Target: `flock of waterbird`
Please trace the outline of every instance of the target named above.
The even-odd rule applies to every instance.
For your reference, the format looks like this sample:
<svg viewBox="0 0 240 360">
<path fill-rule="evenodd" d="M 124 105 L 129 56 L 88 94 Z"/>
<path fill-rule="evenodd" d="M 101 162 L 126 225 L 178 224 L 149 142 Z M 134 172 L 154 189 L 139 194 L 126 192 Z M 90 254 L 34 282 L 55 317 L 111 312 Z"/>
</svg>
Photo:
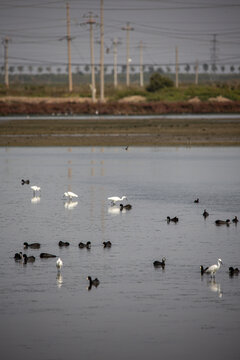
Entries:
<svg viewBox="0 0 240 360">
<path fill-rule="evenodd" d="M 201 275 L 208 274 L 212 277 L 215 277 L 216 272 L 219 270 L 221 265 L 223 264 L 221 259 L 219 258 L 216 264 L 206 267 L 202 265 L 200 267 L 200 271 Z M 121 202 L 119 206 L 120 211 L 124 210 L 132 210 L 132 204 L 123 204 L 122 201 L 127 200 L 127 196 L 117 197 L 119 196 L 112 196 L 107 199 L 111 201 L 111 206 L 117 206 L 117 203 Z M 35 262 L 35 256 L 28 256 L 20 252 L 15 254 L 14 259 L 17 261 L 21 261 L 25 264 Z M 101 282 L 96 278 L 92 279 L 91 275 L 86 278 L 89 282 L 88 290 L 90 290 L 93 286 L 97 287 Z M 154 268 L 159 268 L 165 269 L 166 259 L 164 256 L 161 261 L 156 259 L 153 263 Z M 72 202 L 74 198 L 78 198 L 78 195 L 70 191 L 64 193 L 64 197 L 68 202 Z M 38 243 L 27 244 L 29 243 L 25 242 L 23 243 L 24 249 L 39 249 L 41 245 Z M 229 226 L 231 222 L 230 219 L 222 220 L 218 219 L 214 221 L 217 226 L 224 225 Z M 90 251 L 91 247 L 91 242 L 89 241 L 85 243 L 81 242 L 77 245 L 81 249 L 85 248 Z M 167 216 L 166 219 L 167 223 L 173 222 L 175 224 L 179 222 L 179 218 L 177 216 L 173 217 Z M 231 266 L 229 269 L 229 276 L 238 275 L 240 270 Z M 63 262 L 59 256 L 56 262 L 56 267 L 59 274 L 63 265 Z M 30 187 L 33 191 L 33 196 L 35 197 L 37 193 L 41 193 L 41 188 L 35 185 Z M 46 253 L 41 253 L 39 258 L 56 258 L 57 256 L 52 254 Z M 61 249 L 61 247 L 67 247 L 71 244 L 68 242 L 59 241 L 58 245 Z M 104 248 L 111 248 L 112 244 L 109 240 L 102 243 Z M 210 215 L 205 208 L 202 215 L 205 219 Z M 21 181 L 22 185 L 26 184 L 30 185 L 30 180 L 26 180 L 22 179 Z M 236 226 L 239 221 L 236 215 L 232 220 L 232 221 Z M 199 204 L 199 198 L 194 200 L 194 203 Z"/>
<path fill-rule="evenodd" d="M 202 265 L 200 265 L 200 269 L 201 275 L 208 274 L 212 276 L 210 277 L 214 277 L 216 273 L 220 268 L 221 265 L 223 264 L 221 259 L 220 258 L 217 260 L 217 264 L 214 264 L 208 267 L 203 268 L 205 267 Z M 224 225 L 229 226 L 231 222 L 231 220 L 230 219 L 222 220 L 218 219 L 214 221 L 217 226 Z M 154 261 L 153 263 L 154 267 L 160 267 L 165 268 L 165 263 L 166 259 L 165 257 L 160 261 Z M 232 276 L 236 274 L 237 275 L 238 275 L 240 270 L 236 267 L 237 268 L 232 267 L 229 267 L 229 275 Z M 172 218 L 169 217 L 171 216 L 167 216 L 167 219 L 166 219 L 168 223 L 172 222 L 176 223 L 180 220 L 176 216 Z M 206 219 L 209 215 L 209 214 L 205 208 L 202 215 Z M 236 215 L 232 220 L 232 222 L 236 225 L 239 221 Z M 198 204 L 199 202 L 199 198 L 198 198 L 194 200 L 194 203 Z"/>
</svg>

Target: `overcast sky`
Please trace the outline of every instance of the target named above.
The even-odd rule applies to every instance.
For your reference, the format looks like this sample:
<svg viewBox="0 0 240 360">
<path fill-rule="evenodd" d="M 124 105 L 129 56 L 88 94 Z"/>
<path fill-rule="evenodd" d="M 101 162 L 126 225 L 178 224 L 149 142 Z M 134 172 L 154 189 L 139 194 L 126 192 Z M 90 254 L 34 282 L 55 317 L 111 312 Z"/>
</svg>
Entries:
<svg viewBox="0 0 240 360">
<path fill-rule="evenodd" d="M 240 64 L 240 0 L 121 0 L 104 0 L 104 38 L 105 46 L 110 48 L 110 52 L 105 57 L 105 63 L 113 63 L 113 55 L 111 45 L 114 38 L 121 39 L 122 43 L 118 49 L 118 63 L 124 64 L 126 56 L 126 32 L 120 29 L 129 22 L 134 29 L 130 34 L 130 55 L 133 64 L 139 64 L 139 43 L 142 39 L 144 46 L 144 63 L 161 65 L 175 62 L 175 47 L 178 46 L 180 63 L 193 63 L 198 59 L 200 63 L 210 63 L 213 44 L 213 35 L 216 34 L 216 55 L 219 64 Z M 9 45 L 9 63 L 15 65 L 23 64 L 44 65 L 67 64 L 67 58 L 66 25 L 66 1 L 60 0 L 0 0 L 0 30 L 1 38 L 8 37 L 12 39 Z M 100 22 L 100 0 L 69 0 L 71 24 L 72 48 L 72 64 L 80 64 L 89 63 L 90 56 L 89 37 L 89 27 L 86 23 L 86 16 L 90 10 L 97 16 L 95 21 Z M 99 63 L 99 45 L 95 42 L 95 61 Z M 99 38 L 99 27 L 95 26 L 94 31 L 96 42 Z M 0 52 L 1 65 L 3 63 L 3 57 L 4 53 L 2 44 Z"/>
</svg>

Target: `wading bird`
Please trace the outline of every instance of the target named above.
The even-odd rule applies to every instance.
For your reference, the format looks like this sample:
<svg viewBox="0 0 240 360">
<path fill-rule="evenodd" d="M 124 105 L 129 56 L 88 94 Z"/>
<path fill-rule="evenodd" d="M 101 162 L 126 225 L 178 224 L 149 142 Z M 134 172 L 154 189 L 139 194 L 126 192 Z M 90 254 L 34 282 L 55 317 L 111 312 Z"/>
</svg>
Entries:
<svg viewBox="0 0 240 360">
<path fill-rule="evenodd" d="M 31 188 L 33 191 L 33 196 L 35 197 L 36 196 L 36 192 L 41 192 L 41 188 L 39 186 L 33 185 L 35 186 L 31 186 Z"/>
<path fill-rule="evenodd" d="M 64 195 L 67 199 L 68 198 L 69 201 L 72 201 L 73 198 L 78 198 L 78 195 L 70 191 L 66 192 L 65 191 Z"/>
<path fill-rule="evenodd" d="M 209 266 L 207 270 L 206 269 L 206 273 L 210 274 L 212 277 L 216 275 L 215 274 L 220 267 L 222 263 L 222 260 L 220 259 L 218 259 L 218 264 L 216 264 Z"/>
<path fill-rule="evenodd" d="M 110 200 L 113 206 L 114 204 L 115 206 L 116 202 L 120 201 L 124 201 L 123 200 L 128 198 L 126 196 L 122 196 L 121 198 L 117 196 L 111 196 L 113 197 L 108 197 L 108 200 Z"/>
<path fill-rule="evenodd" d="M 58 271 L 60 271 L 63 265 L 63 263 L 61 259 L 62 258 L 58 258 L 56 262 L 56 266 Z"/>
</svg>

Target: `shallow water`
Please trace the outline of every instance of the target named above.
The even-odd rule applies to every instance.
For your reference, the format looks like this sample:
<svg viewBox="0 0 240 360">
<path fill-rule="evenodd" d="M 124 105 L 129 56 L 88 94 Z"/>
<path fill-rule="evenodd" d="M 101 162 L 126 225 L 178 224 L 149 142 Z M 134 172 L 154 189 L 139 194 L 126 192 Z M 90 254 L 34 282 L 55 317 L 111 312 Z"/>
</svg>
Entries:
<svg viewBox="0 0 240 360">
<path fill-rule="evenodd" d="M 185 358 L 239 359 L 240 348 L 239 341 L 240 320 L 239 285 L 240 276 L 228 277 L 228 266 L 240 267 L 239 234 L 240 225 L 215 226 L 214 220 L 240 217 L 240 148 L 131 148 L 127 151 L 123 148 L 71 148 L 0 148 L 1 231 L 0 272 L 1 349 L 6 358 L 45 360 L 86 359 L 144 359 L 154 356 L 168 359 Z M 126 195 L 133 207 L 130 211 L 120 212 L 118 207 L 111 207 L 107 197 Z M 205 275 L 201 277 L 199 266 L 215 264 L 219 257 L 224 261 L 214 280 Z M 14 262 L 13 255 L 20 251 L 36 256 L 35 264 L 25 264 Z M 39 259 L 40 252 L 49 252 L 61 257 L 64 263 L 61 273 L 57 274 L 56 259 Z M 64 191 L 73 191 L 79 195 L 77 202 L 69 204 L 62 199 Z M 88 283 L 86 279 L 88 275 L 101 279 L 98 288 L 87 289 Z M 23 250 L 23 241 L 41 243 L 41 250 Z M 160 260 L 164 255 L 167 259 L 165 269 L 154 269 L 153 260 Z M 40 199 L 33 199 L 31 185 L 39 185 L 42 189 Z M 92 241 L 92 250 L 79 249 L 77 244 L 81 242 Z M 166 224 L 167 215 L 179 217 L 179 224 Z M 59 240 L 71 242 L 69 248 L 58 248 Z M 110 249 L 103 249 L 102 242 L 110 240 L 113 244 Z M 204 221 L 202 213 L 205 207 L 211 215 Z M 21 178 L 31 180 L 30 185 L 21 186 Z M 199 205 L 192 202 L 197 198 L 201 199 Z"/>
</svg>

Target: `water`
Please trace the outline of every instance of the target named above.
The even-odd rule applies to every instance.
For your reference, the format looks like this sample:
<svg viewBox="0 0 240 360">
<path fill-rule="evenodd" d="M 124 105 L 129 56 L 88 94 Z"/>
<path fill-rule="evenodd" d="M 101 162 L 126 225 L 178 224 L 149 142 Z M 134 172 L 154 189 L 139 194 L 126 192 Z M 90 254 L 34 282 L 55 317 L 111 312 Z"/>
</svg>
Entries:
<svg viewBox="0 0 240 360">
<path fill-rule="evenodd" d="M 131 148 L 127 151 L 122 148 L 77 148 L 0 148 L 1 231 L 0 272 L 1 349 L 6 358 L 45 360 L 86 359 L 110 360 L 135 359 L 144 360 L 152 356 L 170 359 L 189 358 L 239 359 L 240 348 L 239 341 L 240 320 L 239 285 L 240 275 L 229 278 L 228 266 L 240 267 L 239 235 L 240 225 L 218 227 L 213 223 L 217 219 L 240 217 L 240 179 L 239 148 Z M 41 243 L 41 250 L 26 250 L 26 254 L 36 256 L 36 263 L 24 265 L 13 260 L 15 252 L 23 251 L 23 241 Z M 119 212 L 118 208 L 111 207 L 106 197 L 127 195 L 133 209 L 127 212 Z M 214 264 L 219 257 L 224 261 L 214 280 L 207 276 L 201 277 L 199 266 Z M 60 275 L 57 274 L 56 259 L 39 259 L 40 252 L 48 252 L 60 256 L 64 264 Z M 29 185 L 21 185 L 21 178 L 30 180 L 32 185 L 38 185 L 42 188 L 40 201 L 32 200 L 32 192 Z M 69 189 L 79 195 L 78 201 L 69 207 L 61 195 Z M 100 287 L 88 290 L 87 275 L 100 278 Z M 163 257 L 167 258 L 165 270 L 153 268 L 153 261 Z M 91 251 L 77 248 L 80 241 L 92 241 Z M 168 224 L 165 220 L 168 215 L 179 217 L 179 224 Z M 58 248 L 59 240 L 71 242 L 69 248 Z M 103 250 L 102 241 L 112 241 L 112 248 Z M 211 215 L 204 221 L 202 214 L 205 207 Z M 201 198 L 199 205 L 193 202 L 197 197 Z"/>
</svg>

